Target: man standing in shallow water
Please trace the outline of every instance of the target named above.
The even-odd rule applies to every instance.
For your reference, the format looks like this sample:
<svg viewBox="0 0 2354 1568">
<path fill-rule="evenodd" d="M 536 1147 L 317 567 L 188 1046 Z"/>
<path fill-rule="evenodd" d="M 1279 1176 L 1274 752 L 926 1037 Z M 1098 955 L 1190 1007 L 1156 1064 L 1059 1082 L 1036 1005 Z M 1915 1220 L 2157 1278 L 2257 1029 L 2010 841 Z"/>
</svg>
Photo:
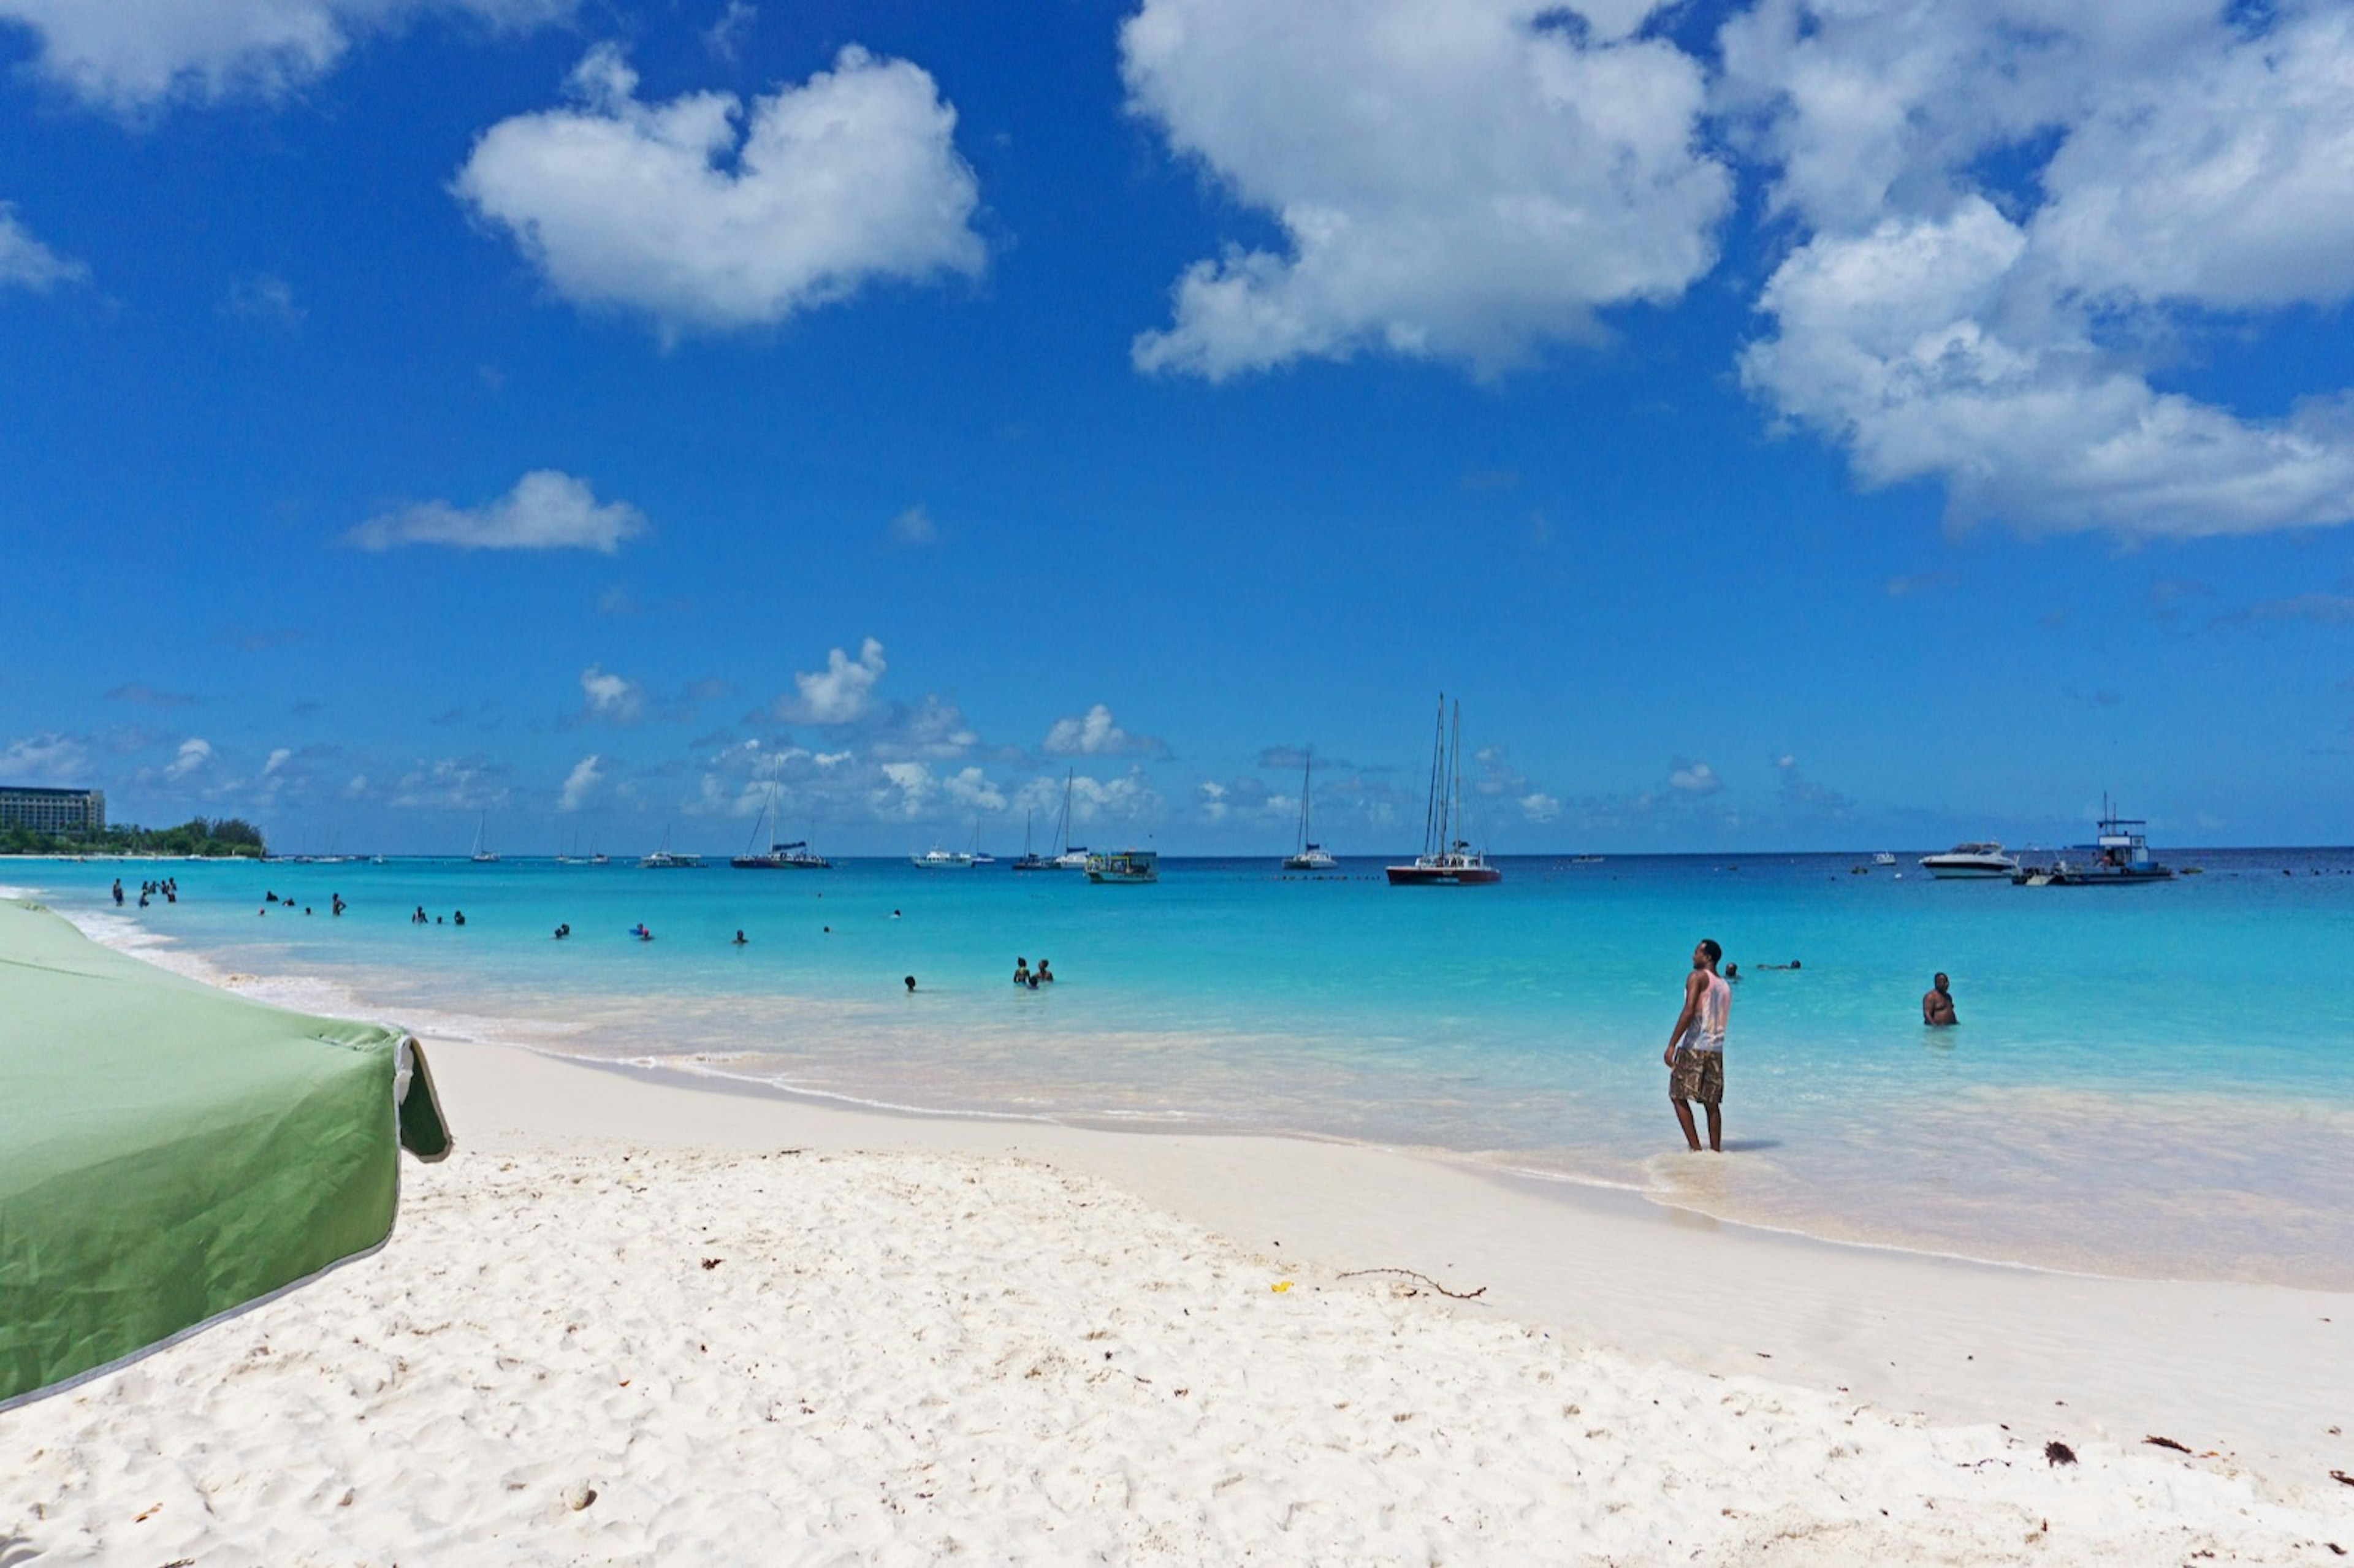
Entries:
<svg viewBox="0 0 2354 1568">
<path fill-rule="evenodd" d="M 1924 1026 L 1937 1027 L 1954 1026 L 1958 1022 L 1954 1001 L 1950 994 L 1948 976 L 1941 971 L 1934 976 L 1932 988 L 1922 999 Z"/>
<path fill-rule="evenodd" d="M 1694 948 L 1683 1001 L 1662 1059 L 1670 1070 L 1670 1095 L 1691 1150 L 1702 1149 L 1689 1101 L 1698 1099 L 1705 1107 L 1711 1150 L 1722 1152 L 1723 1046 L 1730 1001 L 1730 986 L 1715 970 L 1723 950 L 1715 941 L 1704 938 Z"/>
</svg>

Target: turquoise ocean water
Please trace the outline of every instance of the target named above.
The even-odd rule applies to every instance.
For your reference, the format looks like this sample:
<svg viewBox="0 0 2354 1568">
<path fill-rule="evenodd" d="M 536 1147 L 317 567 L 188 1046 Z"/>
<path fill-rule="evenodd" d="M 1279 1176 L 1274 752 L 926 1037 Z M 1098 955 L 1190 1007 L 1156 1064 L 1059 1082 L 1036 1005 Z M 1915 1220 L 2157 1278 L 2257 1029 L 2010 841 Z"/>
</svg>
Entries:
<svg viewBox="0 0 2354 1568">
<path fill-rule="evenodd" d="M 2354 945 L 2354 851 L 2178 853 L 2205 874 L 2147 888 L 2064 890 L 1932 881 L 1911 863 L 1850 875 L 1857 855 L 1511 859 L 1496 888 L 1389 889 L 1370 859 L 1318 880 L 1278 875 L 1271 861 L 1166 861 L 1157 886 L 1096 887 L 1076 874 L 920 871 L 901 861 L 849 861 L 831 872 L 657 871 L 525 861 L 233 864 L 25 863 L 0 874 L 73 914 L 111 916 L 110 881 L 177 874 L 181 901 L 127 910 L 118 930 L 219 970 L 313 981 L 315 1001 L 448 1031 L 917 1110 L 1042 1117 L 1101 1125 L 1293 1132 L 1422 1147 L 1521 1171 L 1628 1188 L 1711 1214 L 1837 1238 L 2106 1272 L 2354 1287 L 2354 1001 L 2339 973 Z M 1691 945 L 1708 936 L 1742 969 L 1728 1036 L 1725 1159 L 1682 1154 L 1659 1062 Z M 1917 1000 L 1935 969 L 1952 974 L 1962 1027 L 1921 1028 Z M 1059 983 L 1034 994 L 1008 983 L 1016 956 L 1051 959 Z M 467 925 L 408 923 L 416 906 Z"/>
</svg>

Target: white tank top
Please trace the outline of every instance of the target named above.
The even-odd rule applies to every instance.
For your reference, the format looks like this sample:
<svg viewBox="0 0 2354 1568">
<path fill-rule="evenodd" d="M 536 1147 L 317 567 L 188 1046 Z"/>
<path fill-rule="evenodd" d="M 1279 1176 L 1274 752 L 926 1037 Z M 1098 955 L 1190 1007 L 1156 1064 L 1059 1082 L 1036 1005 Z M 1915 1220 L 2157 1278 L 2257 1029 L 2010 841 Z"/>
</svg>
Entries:
<svg viewBox="0 0 2354 1568">
<path fill-rule="evenodd" d="M 1722 976 L 1711 973 L 1693 1022 L 1681 1044 L 1685 1047 L 1697 1052 L 1722 1052 L 1730 1002 L 1730 986 Z"/>
</svg>

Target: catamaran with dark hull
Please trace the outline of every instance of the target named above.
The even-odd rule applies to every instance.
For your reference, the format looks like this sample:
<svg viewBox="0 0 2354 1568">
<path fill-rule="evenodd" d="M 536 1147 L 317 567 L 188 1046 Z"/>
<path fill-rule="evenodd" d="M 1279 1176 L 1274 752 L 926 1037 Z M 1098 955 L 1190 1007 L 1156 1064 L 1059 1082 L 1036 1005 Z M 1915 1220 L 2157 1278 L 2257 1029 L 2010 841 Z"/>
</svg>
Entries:
<svg viewBox="0 0 2354 1568">
<path fill-rule="evenodd" d="M 1501 882 L 1501 874 L 1462 834 L 1466 832 L 1463 817 L 1459 702 L 1455 708 L 1451 735 L 1447 703 L 1442 693 L 1439 700 L 1424 851 L 1410 863 L 1384 867 L 1390 885 L 1450 886 L 1488 885 Z"/>
</svg>

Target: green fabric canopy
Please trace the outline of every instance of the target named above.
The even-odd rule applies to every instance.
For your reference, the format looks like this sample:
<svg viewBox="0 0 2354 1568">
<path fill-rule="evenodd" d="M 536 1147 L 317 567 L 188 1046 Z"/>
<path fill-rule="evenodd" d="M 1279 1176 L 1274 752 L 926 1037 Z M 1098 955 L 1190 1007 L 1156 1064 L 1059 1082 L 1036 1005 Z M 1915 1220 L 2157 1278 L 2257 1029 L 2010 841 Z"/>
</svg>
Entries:
<svg viewBox="0 0 2354 1568">
<path fill-rule="evenodd" d="M 399 1148 L 432 1161 L 451 1147 L 421 1053 L 404 1030 L 287 1012 L 183 979 L 96 944 L 39 905 L 0 902 L 0 1409 L 106 1368 L 384 1244 L 398 1210 Z"/>
</svg>

